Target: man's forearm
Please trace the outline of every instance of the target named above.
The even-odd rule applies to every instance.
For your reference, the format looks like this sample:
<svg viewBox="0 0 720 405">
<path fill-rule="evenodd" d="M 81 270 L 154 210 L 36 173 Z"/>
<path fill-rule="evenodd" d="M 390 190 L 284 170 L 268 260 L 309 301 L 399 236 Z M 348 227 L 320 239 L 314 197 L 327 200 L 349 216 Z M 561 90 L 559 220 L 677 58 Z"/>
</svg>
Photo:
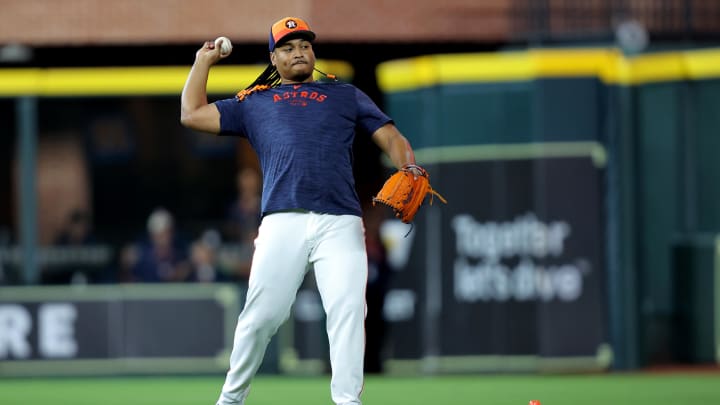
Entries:
<svg viewBox="0 0 720 405">
<path fill-rule="evenodd" d="M 415 164 L 415 157 L 412 149 L 407 139 L 403 136 L 395 136 L 392 141 L 389 149 L 388 154 L 393 163 L 397 168 L 401 168 L 409 164 Z"/>
<path fill-rule="evenodd" d="M 191 69 L 182 92 L 181 101 L 181 113 L 183 117 L 190 113 L 207 104 L 207 92 L 206 88 L 209 74 L 210 66 L 196 62 Z"/>
</svg>

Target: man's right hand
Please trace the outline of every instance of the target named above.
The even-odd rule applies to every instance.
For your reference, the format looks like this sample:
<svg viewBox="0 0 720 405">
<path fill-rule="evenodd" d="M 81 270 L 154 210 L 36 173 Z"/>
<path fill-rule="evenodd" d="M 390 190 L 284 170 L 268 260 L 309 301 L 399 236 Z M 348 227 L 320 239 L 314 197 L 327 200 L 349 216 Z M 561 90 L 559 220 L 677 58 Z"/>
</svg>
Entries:
<svg viewBox="0 0 720 405">
<path fill-rule="evenodd" d="M 220 60 L 226 58 L 230 54 L 222 55 L 219 48 L 216 48 L 214 41 L 206 41 L 200 49 L 196 53 L 196 63 L 198 62 L 203 63 L 209 66 L 216 64 Z"/>
</svg>

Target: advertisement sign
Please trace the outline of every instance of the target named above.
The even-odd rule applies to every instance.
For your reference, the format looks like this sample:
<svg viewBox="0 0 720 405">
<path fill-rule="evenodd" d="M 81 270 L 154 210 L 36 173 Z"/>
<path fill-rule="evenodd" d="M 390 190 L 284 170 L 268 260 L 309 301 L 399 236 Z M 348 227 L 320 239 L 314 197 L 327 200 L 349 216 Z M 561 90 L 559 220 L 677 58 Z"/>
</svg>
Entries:
<svg viewBox="0 0 720 405">
<path fill-rule="evenodd" d="M 390 364 L 396 366 L 408 359 L 424 360 L 417 368 L 428 368 L 428 363 L 437 362 L 435 370 L 486 370 L 503 369 L 534 370 L 557 361 L 571 360 L 576 368 L 597 368 L 609 354 L 605 309 L 604 231 L 602 170 L 588 156 L 443 163 L 434 169 L 434 181 L 450 204 L 422 208 L 409 238 L 398 237 L 398 232 L 387 232 L 395 244 L 410 244 L 409 253 L 395 275 L 390 297 L 403 291 L 405 296 L 415 295 L 413 310 L 403 319 L 387 318 L 401 306 L 390 298 L 386 304 L 386 318 L 392 322 L 392 346 Z M 475 186 L 468 187 L 469 177 Z"/>
<path fill-rule="evenodd" d="M 233 285 L 155 285 L 37 287 L 4 287 L 0 289 L 0 375 L 67 375 L 88 374 L 224 372 L 227 368 L 233 333 L 240 307 L 240 290 Z"/>
</svg>

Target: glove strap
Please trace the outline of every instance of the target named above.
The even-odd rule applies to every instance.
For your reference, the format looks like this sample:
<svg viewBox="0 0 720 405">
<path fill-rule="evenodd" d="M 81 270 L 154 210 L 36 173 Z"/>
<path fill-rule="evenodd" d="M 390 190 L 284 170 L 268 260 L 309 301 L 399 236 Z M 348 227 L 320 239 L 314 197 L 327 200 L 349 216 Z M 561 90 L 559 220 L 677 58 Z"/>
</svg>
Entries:
<svg viewBox="0 0 720 405">
<path fill-rule="evenodd" d="M 411 171 L 411 169 L 415 169 L 419 171 L 423 177 L 428 177 L 427 171 L 425 169 L 418 165 L 414 164 L 407 164 L 403 166 L 401 170 L 406 171 Z"/>
<path fill-rule="evenodd" d="M 439 198 L 443 203 L 447 204 L 447 200 L 435 190 L 430 187 L 429 190 L 431 194 L 430 205 L 432 205 L 433 200 L 433 196 L 435 196 Z"/>
</svg>

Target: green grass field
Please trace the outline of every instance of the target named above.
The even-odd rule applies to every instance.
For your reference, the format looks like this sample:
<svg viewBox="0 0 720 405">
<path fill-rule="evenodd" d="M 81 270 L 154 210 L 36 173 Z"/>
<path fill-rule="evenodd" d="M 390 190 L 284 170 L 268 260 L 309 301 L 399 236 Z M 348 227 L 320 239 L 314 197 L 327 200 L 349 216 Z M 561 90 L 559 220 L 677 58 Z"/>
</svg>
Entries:
<svg viewBox="0 0 720 405">
<path fill-rule="evenodd" d="M 371 377 L 366 379 L 363 403 L 369 405 L 527 405 L 530 399 L 540 400 L 543 405 L 705 405 L 720 404 L 720 373 L 616 373 L 599 375 L 550 375 L 452 376 L 417 378 Z M 17 379 L 13 378 L 0 380 L 0 404 L 7 405 L 213 405 L 222 383 L 222 376 L 214 377 L 170 377 Z M 247 405 L 330 405 L 328 377 L 299 378 L 259 376 L 254 383 Z"/>
</svg>

